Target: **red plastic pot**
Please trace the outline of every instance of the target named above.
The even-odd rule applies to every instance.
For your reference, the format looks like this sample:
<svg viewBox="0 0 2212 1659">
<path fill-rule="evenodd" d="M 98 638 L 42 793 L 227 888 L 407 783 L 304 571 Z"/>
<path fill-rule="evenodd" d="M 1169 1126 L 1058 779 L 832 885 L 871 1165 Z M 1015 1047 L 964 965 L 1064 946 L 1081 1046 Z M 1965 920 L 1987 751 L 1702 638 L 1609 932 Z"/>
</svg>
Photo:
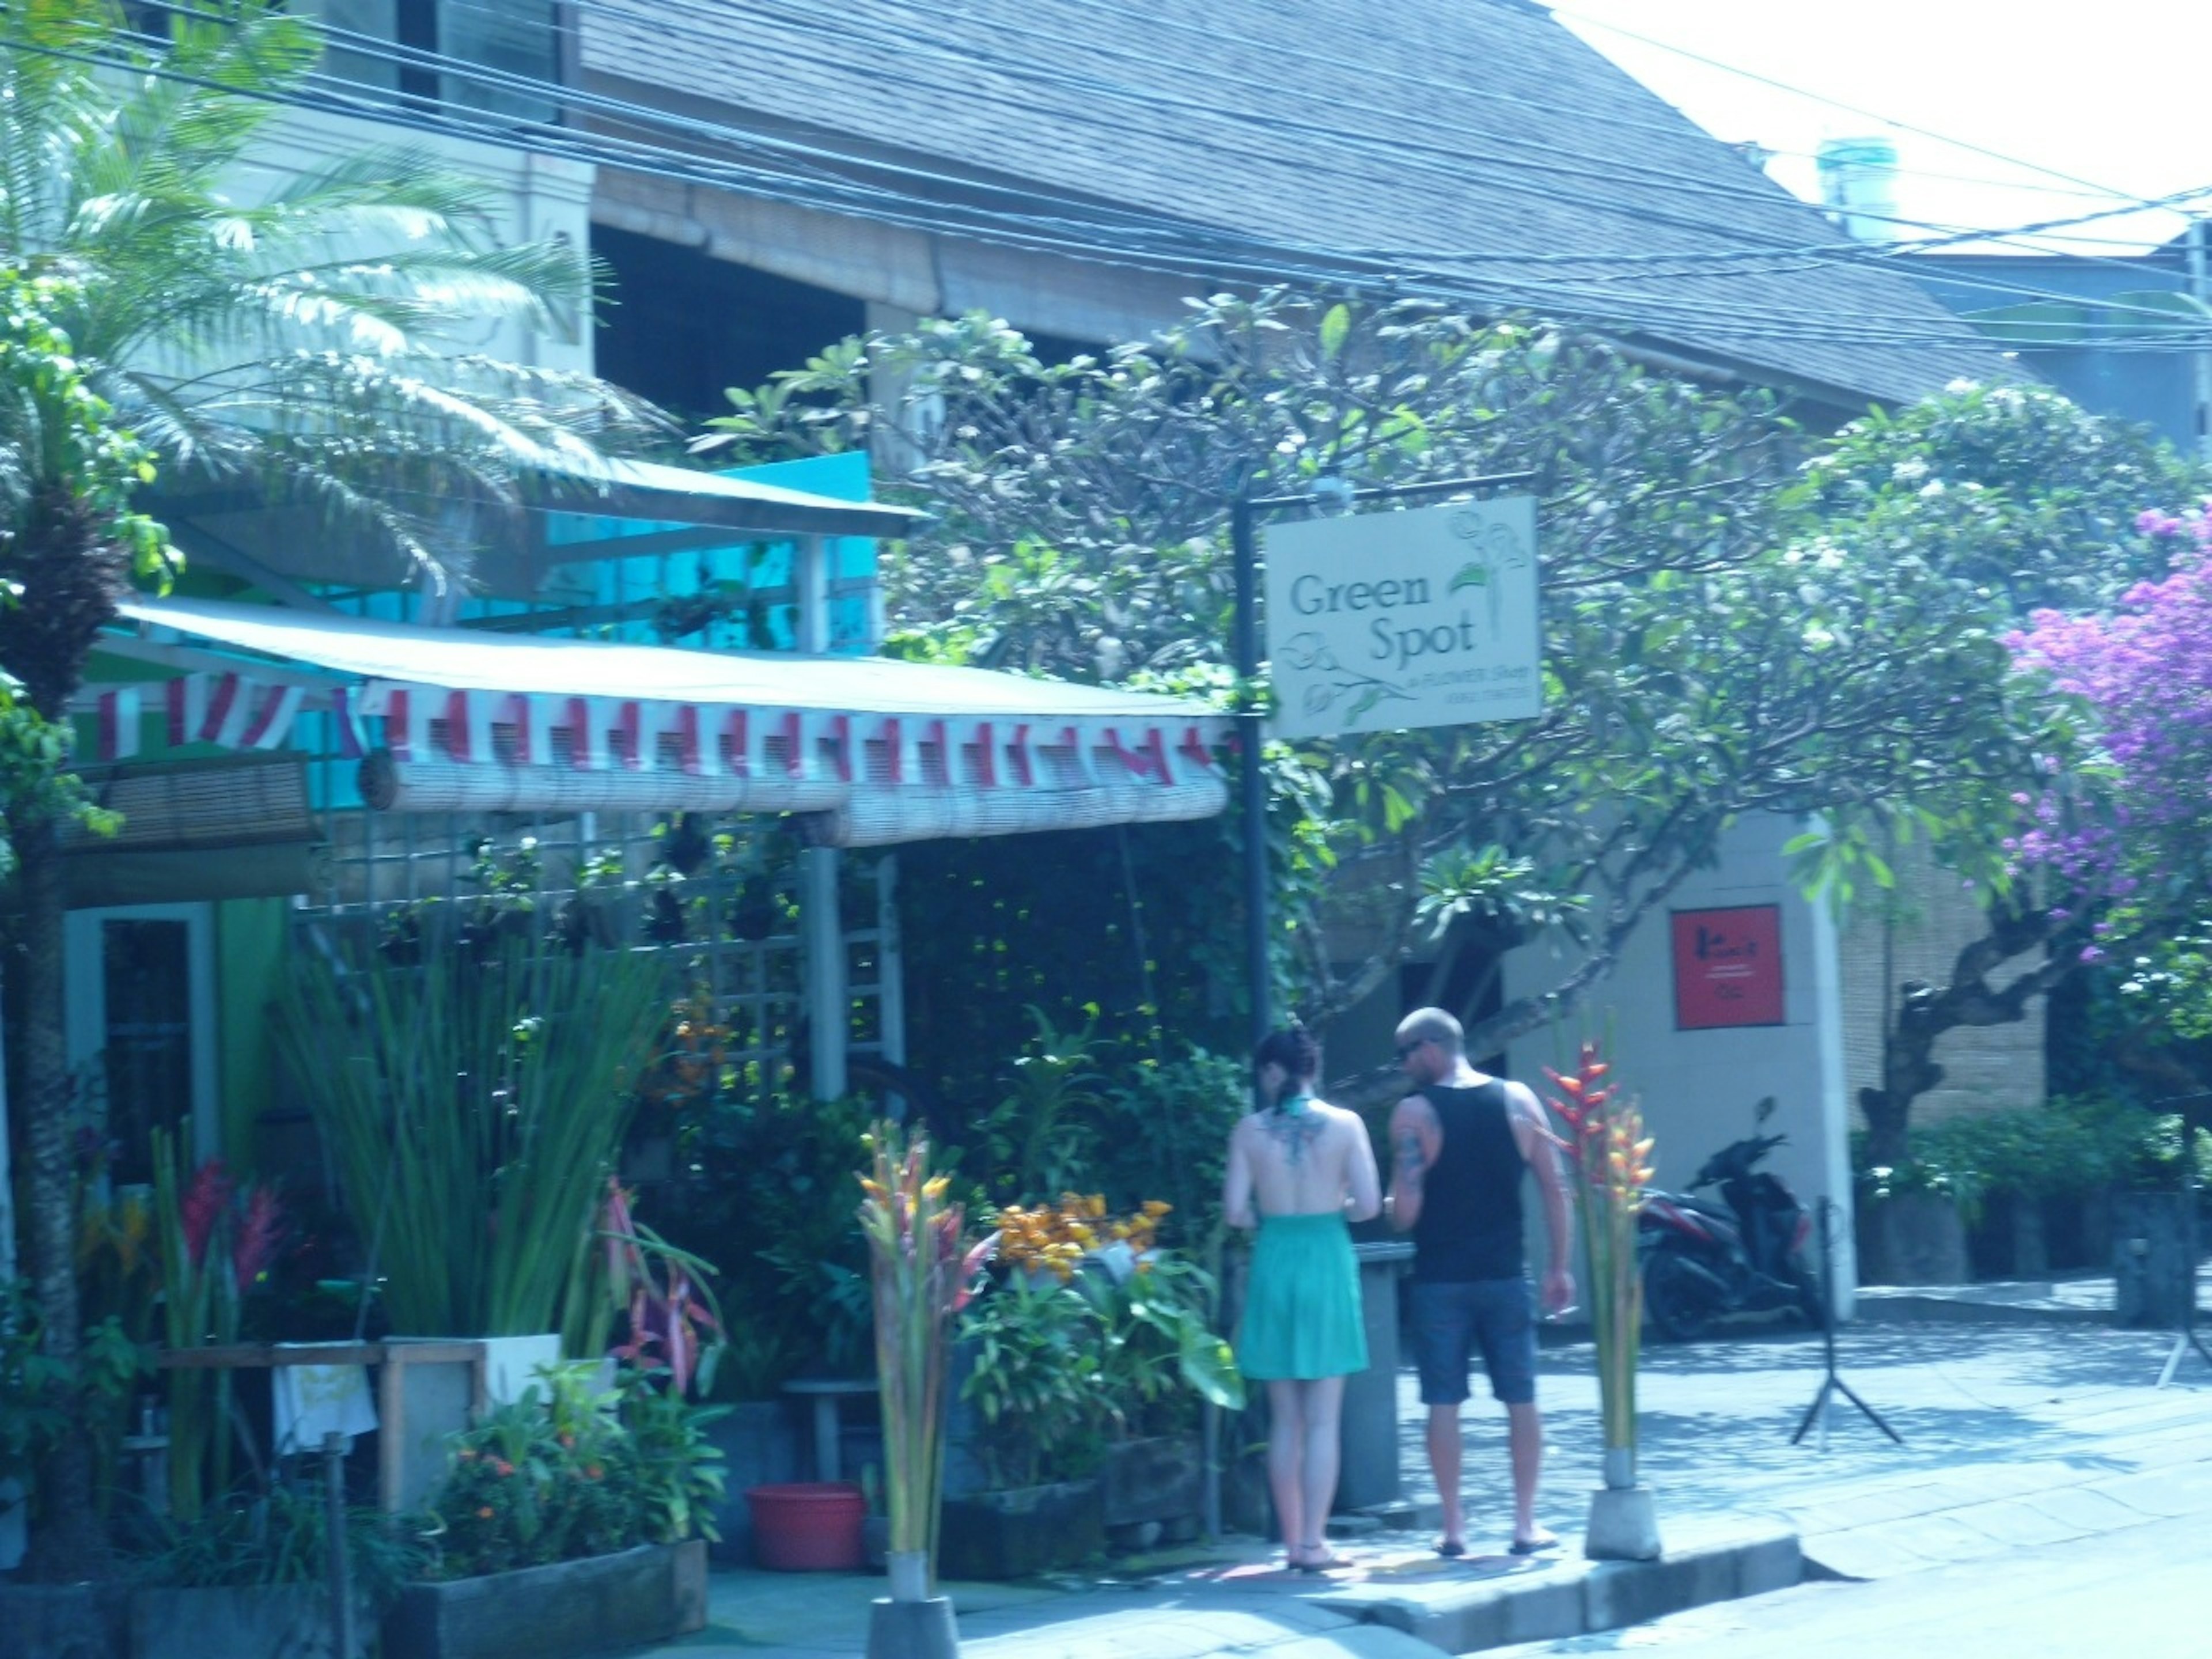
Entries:
<svg viewBox="0 0 2212 1659">
<path fill-rule="evenodd" d="M 862 1534 L 866 1506 L 860 1486 L 848 1483 L 796 1483 L 756 1486 L 744 1492 L 752 1518 L 755 1556 L 760 1567 L 781 1571 L 858 1571 L 864 1564 Z"/>
</svg>

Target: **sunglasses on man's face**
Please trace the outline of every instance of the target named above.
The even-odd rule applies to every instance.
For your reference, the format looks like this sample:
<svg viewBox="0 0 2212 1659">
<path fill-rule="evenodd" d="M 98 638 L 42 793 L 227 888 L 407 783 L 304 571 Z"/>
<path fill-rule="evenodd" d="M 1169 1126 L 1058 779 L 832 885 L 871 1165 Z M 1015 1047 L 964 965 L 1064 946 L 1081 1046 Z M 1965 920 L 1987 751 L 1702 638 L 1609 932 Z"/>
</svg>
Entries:
<svg viewBox="0 0 2212 1659">
<path fill-rule="evenodd" d="M 1397 1060 L 1401 1062 L 1413 1053 L 1426 1044 L 1429 1039 L 1416 1039 L 1408 1042 L 1401 1042 L 1396 1045 L 1395 1053 Z"/>
</svg>

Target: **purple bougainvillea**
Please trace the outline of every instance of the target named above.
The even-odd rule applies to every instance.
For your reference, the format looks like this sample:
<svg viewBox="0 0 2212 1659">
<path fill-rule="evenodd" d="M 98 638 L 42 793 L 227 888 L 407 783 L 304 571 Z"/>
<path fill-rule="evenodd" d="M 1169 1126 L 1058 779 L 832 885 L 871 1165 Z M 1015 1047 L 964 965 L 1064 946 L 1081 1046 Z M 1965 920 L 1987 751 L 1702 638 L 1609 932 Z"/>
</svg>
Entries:
<svg viewBox="0 0 2212 1659">
<path fill-rule="evenodd" d="M 2056 687 L 2086 704 L 2110 773 L 2103 810 L 2090 813 L 2057 777 L 2032 796 L 2016 798 L 2028 823 L 2009 847 L 2021 865 L 2049 866 L 2071 880 L 2124 897 L 2145 878 L 2184 875 L 2200 855 L 2201 828 L 2212 805 L 2212 500 L 2177 514 L 2148 509 L 2136 521 L 2142 532 L 2171 546 L 2172 573 L 2130 588 L 2111 616 L 2072 617 L 2044 611 L 2009 641 L 2018 663 L 2048 673 Z"/>
</svg>

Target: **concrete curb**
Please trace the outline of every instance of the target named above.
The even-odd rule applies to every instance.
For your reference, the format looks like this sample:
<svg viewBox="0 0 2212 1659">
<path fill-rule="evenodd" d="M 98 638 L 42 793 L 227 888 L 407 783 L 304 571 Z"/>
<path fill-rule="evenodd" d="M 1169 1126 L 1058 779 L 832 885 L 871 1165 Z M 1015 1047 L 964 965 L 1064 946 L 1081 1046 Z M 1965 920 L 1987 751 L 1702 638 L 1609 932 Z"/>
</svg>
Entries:
<svg viewBox="0 0 2212 1659">
<path fill-rule="evenodd" d="M 2060 1304 L 1987 1301 L 1935 1295 L 1911 1295 L 1870 1297 L 1863 1293 L 1856 1302 L 1854 1323 L 1873 1326 L 1942 1323 L 2027 1325 L 2098 1325 L 2117 1328 L 2111 1310 Z"/>
<path fill-rule="evenodd" d="M 1674 1529 L 1689 1535 L 1654 1562 L 1592 1562 L 1568 1554 L 1539 1559 L 1526 1571 L 1492 1579 L 1414 1587 L 1352 1585 L 1311 1598 L 1316 1603 L 1361 1620 L 1399 1629 L 1447 1654 L 1462 1655 L 1525 1642 L 1556 1639 L 1619 1629 L 1698 1606 L 1791 1588 L 1803 1581 L 1804 1569 L 1797 1534 L 1778 1525 L 1736 1522 L 1717 1527 L 1692 1521 Z"/>
</svg>

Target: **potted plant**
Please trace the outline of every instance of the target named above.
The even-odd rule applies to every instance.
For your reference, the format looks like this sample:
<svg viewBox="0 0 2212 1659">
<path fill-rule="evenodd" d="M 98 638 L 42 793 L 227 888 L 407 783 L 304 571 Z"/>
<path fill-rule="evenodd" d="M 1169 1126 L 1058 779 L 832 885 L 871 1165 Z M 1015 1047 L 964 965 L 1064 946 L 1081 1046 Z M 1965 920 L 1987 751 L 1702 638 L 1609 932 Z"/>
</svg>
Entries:
<svg viewBox="0 0 2212 1659">
<path fill-rule="evenodd" d="M 423 1659 L 550 1659 L 660 1642 L 704 1626 L 707 1547 L 723 1476 L 706 1431 L 715 1408 L 691 1407 L 669 1386 L 665 1371 L 623 1367 L 612 1389 L 602 1387 L 596 1364 L 550 1367 L 522 1395 L 453 1440 L 448 1474 L 422 1527 L 427 1575 L 402 1590 L 383 1622 L 384 1650 Z"/>
<path fill-rule="evenodd" d="M 858 1213 L 869 1248 L 884 1451 L 883 1485 L 887 1513 L 890 1596 L 873 1608 L 868 1650 L 872 1659 L 950 1651 L 953 1628 L 950 1601 L 932 1595 L 941 1501 L 951 1326 L 969 1299 L 972 1283 L 996 1240 L 965 1237 L 963 1206 L 946 1200 L 949 1176 L 931 1173 L 927 1138 L 918 1134 L 905 1145 L 895 1126 L 882 1122 L 872 1133 L 873 1172 L 860 1177 L 866 1196 Z"/>
<path fill-rule="evenodd" d="M 1653 1559 L 1661 1553 L 1652 1494 L 1638 1480 L 1636 1377 L 1641 1345 L 1642 1282 L 1638 1248 L 1638 1218 L 1652 1172 L 1648 1162 L 1653 1148 L 1636 1101 L 1604 1081 L 1610 1070 L 1594 1041 L 1580 1046 L 1577 1070 L 1569 1076 L 1546 1067 L 1546 1073 L 1560 1092 L 1547 1103 L 1568 1127 L 1565 1141 L 1581 1199 L 1577 1206 L 1589 1279 L 1590 1312 L 1601 1387 L 1604 1486 L 1593 1495 L 1584 1553 L 1598 1559 Z"/>
<path fill-rule="evenodd" d="M 1097 1476 L 1106 1440 L 1108 1417 L 1097 1384 L 1099 1354 L 1095 1314 L 1083 1293 L 1054 1275 L 1014 1269 L 967 1310 L 960 1328 L 969 1369 L 959 1392 L 974 1425 L 968 1448 L 980 1474 L 981 1488 L 945 1501 L 941 1530 L 940 1567 L 950 1577 L 1018 1578 L 1085 1560 L 1103 1550 L 1103 1510 Z"/>
<path fill-rule="evenodd" d="M 620 952 L 540 952 L 495 930 L 476 943 L 403 966 L 376 952 L 355 964 L 312 957 L 296 976 L 277 1024 L 278 1038 L 334 1163 L 393 1330 L 400 1338 L 470 1339 L 485 1342 L 487 1395 L 495 1401 L 516 1399 L 539 1366 L 561 1358 L 562 1322 L 574 1298 L 587 1296 L 593 1214 L 624 1133 L 633 1097 L 629 1085 L 647 1065 L 665 1013 L 659 969 L 647 958 Z M 457 1366 L 408 1366 L 402 1497 L 412 1507 L 436 1480 L 446 1436 L 466 1422 L 468 1388 Z"/>
<path fill-rule="evenodd" d="M 1199 1529 L 1204 1506 L 1205 1459 L 1199 1420 L 1201 1404 L 1241 1410 L 1245 1395 L 1231 1347 L 1212 1327 L 1212 1280 L 1194 1262 L 1152 1243 L 1152 1231 L 1169 1206 L 1154 1200 L 1114 1228 L 1117 1240 L 1088 1255 L 1072 1281 L 1091 1304 L 1097 1326 L 1098 1382 L 1109 1421 L 1100 1473 L 1103 1513 L 1109 1544 L 1116 1549 L 1146 1547 L 1158 1540 L 1184 1541 Z"/>
<path fill-rule="evenodd" d="M 1156 1230 L 1170 1206 L 1153 1200 L 1117 1218 L 1099 1194 L 1065 1194 L 1056 1205 L 1008 1206 L 1000 1212 L 999 1284 L 966 1314 L 961 1332 L 967 1372 L 959 1394 L 974 1420 L 967 1448 L 979 1476 L 975 1489 L 946 1505 L 947 1572 L 1005 1578 L 1075 1563 L 1103 1548 L 1109 1523 L 1123 1546 L 1147 1544 L 1170 1527 L 1194 1528 L 1203 1502 L 1203 1446 L 1190 1432 L 1200 1402 L 1239 1407 L 1243 1389 L 1227 1346 L 1210 1327 L 1211 1279 L 1193 1263 L 1156 1245 Z"/>
</svg>

